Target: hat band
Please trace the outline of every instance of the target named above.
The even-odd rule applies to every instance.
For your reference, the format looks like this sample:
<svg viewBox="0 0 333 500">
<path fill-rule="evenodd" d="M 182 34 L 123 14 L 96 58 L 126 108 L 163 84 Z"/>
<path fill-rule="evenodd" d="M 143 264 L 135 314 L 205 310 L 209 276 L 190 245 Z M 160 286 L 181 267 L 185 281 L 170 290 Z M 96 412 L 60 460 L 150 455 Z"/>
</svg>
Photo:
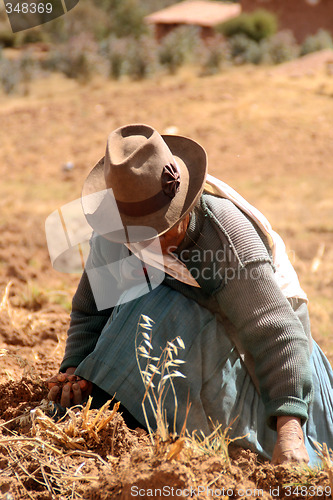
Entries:
<svg viewBox="0 0 333 500">
<path fill-rule="evenodd" d="M 171 201 L 170 197 L 162 190 L 155 195 L 151 197 L 141 201 L 135 202 L 126 202 L 120 201 L 116 199 L 116 201 L 120 214 L 131 217 L 140 217 L 149 215 L 159 210 L 170 203 Z"/>
</svg>

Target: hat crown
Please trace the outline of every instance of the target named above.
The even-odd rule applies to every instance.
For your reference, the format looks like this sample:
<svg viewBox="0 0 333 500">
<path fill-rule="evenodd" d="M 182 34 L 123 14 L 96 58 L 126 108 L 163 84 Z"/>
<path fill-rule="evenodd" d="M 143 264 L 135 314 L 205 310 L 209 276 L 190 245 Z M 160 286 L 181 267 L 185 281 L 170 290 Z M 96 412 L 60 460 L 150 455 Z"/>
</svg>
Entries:
<svg viewBox="0 0 333 500">
<path fill-rule="evenodd" d="M 137 202 L 151 197 L 160 192 L 163 186 L 163 174 L 165 166 L 171 164 L 175 165 L 175 160 L 170 150 L 158 132 L 151 127 L 144 125 L 131 125 L 118 129 L 111 133 L 108 139 L 104 164 L 104 171 L 106 187 L 112 189 L 116 200 L 122 202 L 130 201 Z"/>
</svg>

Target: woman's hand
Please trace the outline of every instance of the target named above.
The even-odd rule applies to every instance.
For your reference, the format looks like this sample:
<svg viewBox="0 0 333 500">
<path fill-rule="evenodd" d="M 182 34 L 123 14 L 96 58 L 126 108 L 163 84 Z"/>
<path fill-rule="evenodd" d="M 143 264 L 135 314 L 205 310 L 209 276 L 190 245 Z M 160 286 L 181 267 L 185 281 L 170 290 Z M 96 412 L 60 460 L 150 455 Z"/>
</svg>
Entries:
<svg viewBox="0 0 333 500">
<path fill-rule="evenodd" d="M 278 434 L 271 463 L 274 465 L 280 464 L 286 462 L 309 462 L 309 457 L 304 442 L 304 438 L 300 419 L 295 417 L 281 416 L 277 418 L 277 432 Z"/>
<path fill-rule="evenodd" d="M 59 400 L 61 406 L 66 407 L 82 404 L 82 401 L 92 392 L 92 383 L 73 374 L 75 373 L 76 367 L 69 367 L 64 373 L 60 372 L 54 376 L 46 380 L 47 385 L 49 389 L 48 400 L 55 401 Z"/>
</svg>

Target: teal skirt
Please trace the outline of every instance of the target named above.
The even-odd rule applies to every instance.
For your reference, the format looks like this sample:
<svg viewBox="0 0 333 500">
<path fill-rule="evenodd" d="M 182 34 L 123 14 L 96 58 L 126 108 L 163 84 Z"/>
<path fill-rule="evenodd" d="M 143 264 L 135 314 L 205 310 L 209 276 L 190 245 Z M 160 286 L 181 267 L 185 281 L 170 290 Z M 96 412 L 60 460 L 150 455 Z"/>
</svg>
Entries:
<svg viewBox="0 0 333 500">
<path fill-rule="evenodd" d="M 191 404 L 187 419 L 188 432 L 201 431 L 207 435 L 211 432 L 213 423 L 219 422 L 225 428 L 229 427 L 228 436 L 240 446 L 248 448 L 266 458 L 271 459 L 277 434 L 266 425 L 264 405 L 240 356 L 227 335 L 223 325 L 211 312 L 174 290 L 164 285 L 160 285 L 150 293 L 116 307 L 101 334 L 94 350 L 79 366 L 76 373 L 92 382 L 119 400 L 142 425 L 146 425 L 142 405 L 145 389 L 136 360 L 135 337 L 142 314 L 153 320 L 151 356 L 159 357 L 167 342 L 180 337 L 185 345 L 185 349 L 179 349 L 173 358 L 185 361 L 176 368 L 184 377 L 173 378 L 177 399 L 176 430 L 180 431 L 186 418 L 188 402 Z M 309 418 L 303 428 L 306 446 L 312 466 L 320 463 L 315 443 L 326 444 L 333 449 L 333 373 L 328 361 L 317 344 L 313 342 L 311 361 L 313 374 L 314 394 L 309 410 Z M 164 402 L 170 430 L 173 430 L 175 411 L 174 393 L 170 388 Z M 145 406 L 150 425 L 154 429 L 156 425 L 153 413 L 146 398 Z M 144 369 L 146 359 L 141 357 L 141 364 Z M 156 386 L 159 380 L 156 375 L 153 380 Z"/>
</svg>

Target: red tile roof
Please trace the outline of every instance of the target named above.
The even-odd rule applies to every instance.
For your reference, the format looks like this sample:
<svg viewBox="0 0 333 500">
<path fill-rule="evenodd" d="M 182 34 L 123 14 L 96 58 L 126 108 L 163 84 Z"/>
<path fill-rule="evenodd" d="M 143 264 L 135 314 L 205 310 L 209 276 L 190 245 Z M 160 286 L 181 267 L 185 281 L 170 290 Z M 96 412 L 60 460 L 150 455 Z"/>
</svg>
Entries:
<svg viewBox="0 0 333 500">
<path fill-rule="evenodd" d="M 240 14 L 241 12 L 241 6 L 237 3 L 225 3 L 216 1 L 190 0 L 175 4 L 169 7 L 156 12 L 145 17 L 146 22 L 150 24 L 187 24 L 205 26 L 209 27 L 214 26 Z"/>
</svg>

